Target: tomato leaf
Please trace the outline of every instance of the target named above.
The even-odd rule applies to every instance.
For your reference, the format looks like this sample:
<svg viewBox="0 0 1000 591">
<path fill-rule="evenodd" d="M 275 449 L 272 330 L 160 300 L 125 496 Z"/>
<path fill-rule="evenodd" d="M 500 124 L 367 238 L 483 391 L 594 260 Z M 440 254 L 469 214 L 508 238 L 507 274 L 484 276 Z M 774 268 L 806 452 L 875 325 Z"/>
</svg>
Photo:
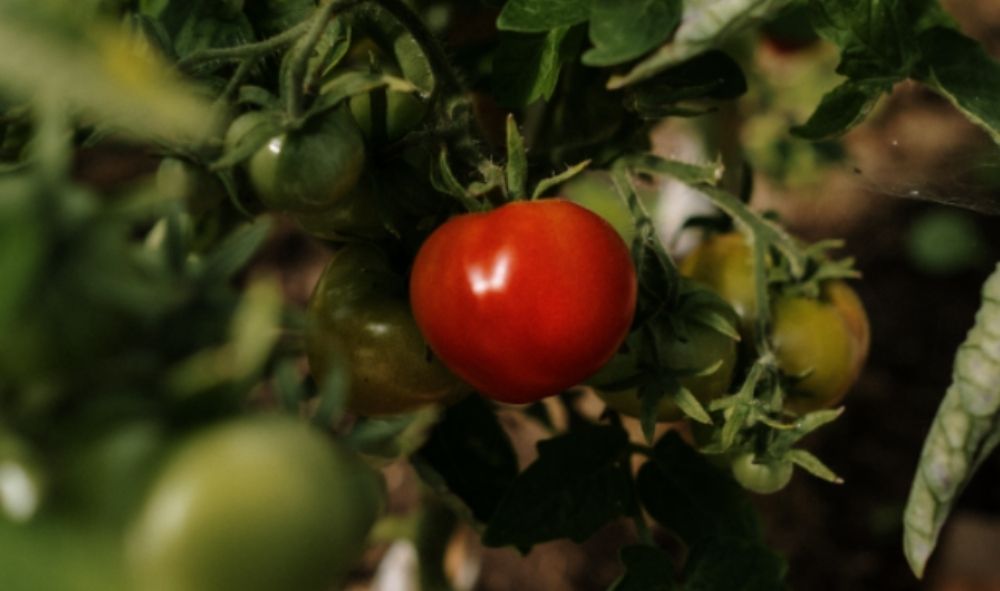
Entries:
<svg viewBox="0 0 1000 591">
<path fill-rule="evenodd" d="M 918 40 L 924 58 L 917 78 L 946 98 L 958 108 L 973 122 L 988 132 L 996 143 L 1000 143 L 1000 105 L 994 97 L 1000 96 L 1000 63 L 990 58 L 979 44 L 954 30 L 942 27 L 936 27 L 921 34 Z"/>
<path fill-rule="evenodd" d="M 524 551 L 541 542 L 566 537 L 579 542 L 584 540 L 612 519 L 632 513 L 635 507 L 627 455 L 628 439 L 622 428 L 590 426 L 538 443 L 539 457 L 515 479 L 487 526 L 482 541 L 489 546 L 513 545 Z"/>
<path fill-rule="evenodd" d="M 449 408 L 441 421 L 433 429 L 427 441 L 413 458 L 414 465 L 421 477 L 436 490 L 456 495 L 470 510 L 473 516 L 481 522 L 488 522 L 495 512 L 510 484 L 517 476 L 517 462 L 509 440 L 489 406 L 480 396 L 470 396 L 463 401 Z"/>
<path fill-rule="evenodd" d="M 747 496 L 731 478 L 708 463 L 705 458 L 687 445 L 674 433 L 667 433 L 654 447 L 653 459 L 642 466 L 637 477 L 638 494 L 645 508 L 657 522 L 673 531 L 687 544 L 693 545 L 709 537 L 732 536 L 747 540 L 759 541 L 762 535 L 759 522 Z"/>
<path fill-rule="evenodd" d="M 788 566 L 781 557 L 758 541 L 737 537 L 719 536 L 705 539 L 692 547 L 684 573 L 684 591 L 772 591 L 785 588 L 784 580 Z"/>
<path fill-rule="evenodd" d="M 582 63 L 593 66 L 611 66 L 637 58 L 669 38 L 680 21 L 682 6 L 680 0 L 594 0 L 591 8 L 589 34 L 594 47 L 583 54 Z"/>
<path fill-rule="evenodd" d="M 872 109 L 880 97 L 891 90 L 892 86 L 897 80 L 892 78 L 883 78 L 879 79 L 848 80 L 824 95 L 819 106 L 804 124 L 792 128 L 792 133 L 805 139 L 818 140 L 835 137 L 842 134 L 862 121 Z"/>
<path fill-rule="evenodd" d="M 503 31 L 534 32 L 543 32 L 560 27 L 569 26 L 587 21 L 591 11 L 591 0 L 510 0 L 504 7 L 497 20 L 497 28 Z"/>
<path fill-rule="evenodd" d="M 625 569 L 625 573 L 612 584 L 608 591 L 674 591 L 680 588 L 674 579 L 674 568 L 670 557 L 663 551 L 653 546 L 640 545 L 622 547 L 620 554 L 621 562 Z"/>
<path fill-rule="evenodd" d="M 502 106 L 517 107 L 525 106 L 539 99 L 549 100 L 555 90 L 561 68 L 567 60 L 564 49 L 574 37 L 566 27 L 552 29 L 542 34 L 504 33 L 500 34 L 500 44 L 494 56 L 491 83 L 494 97 Z"/>
<path fill-rule="evenodd" d="M 242 269 L 259 249 L 267 238 L 271 229 L 271 222 L 265 218 L 260 218 L 252 224 L 242 226 L 235 230 L 222 241 L 217 248 L 207 255 L 202 261 L 199 267 L 200 275 L 207 280 L 218 280 L 222 278 L 229 278 Z"/>
<path fill-rule="evenodd" d="M 792 0 L 733 0 L 722 2 L 715 0 L 686 0 L 680 22 L 672 40 L 642 60 L 626 73 L 613 75 L 606 86 L 611 89 L 622 88 L 652 77 L 664 70 L 681 63 L 707 50 L 719 47 L 728 39 L 748 28 L 767 16 L 775 14 L 789 4 Z"/>
</svg>

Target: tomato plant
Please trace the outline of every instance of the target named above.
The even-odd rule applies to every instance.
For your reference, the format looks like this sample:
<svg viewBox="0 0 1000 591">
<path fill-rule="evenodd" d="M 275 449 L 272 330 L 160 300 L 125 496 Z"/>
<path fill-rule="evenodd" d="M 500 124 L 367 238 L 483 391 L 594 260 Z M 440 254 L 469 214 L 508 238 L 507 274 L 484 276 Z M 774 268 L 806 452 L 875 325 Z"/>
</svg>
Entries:
<svg viewBox="0 0 1000 591">
<path fill-rule="evenodd" d="M 339 250 L 327 266 L 310 301 L 306 342 L 312 372 L 321 380 L 328 376 L 342 358 L 346 358 L 349 369 L 348 409 L 362 415 L 389 415 L 407 412 L 432 403 L 453 401 L 468 391 L 468 387 L 451 374 L 439 361 L 430 357 L 407 300 L 405 279 L 392 270 L 385 255 L 370 247 L 354 245 Z"/>
<path fill-rule="evenodd" d="M 192 436 L 173 454 L 154 483 L 129 537 L 129 563 L 136 589 L 191 590 L 221 589 L 274 590 L 279 589 L 324 590 L 350 569 L 379 510 L 381 491 L 374 474 L 349 452 L 331 444 L 307 426 L 287 418 L 259 417 L 225 423 Z"/>
<path fill-rule="evenodd" d="M 436 230 L 421 247 L 415 259 L 409 286 L 415 318 L 431 347 L 447 366 L 485 395 L 504 402 L 525 403 L 556 394 L 590 376 L 611 358 L 626 336 L 634 314 L 636 298 L 636 277 L 625 245 L 609 223 L 581 207 L 559 198 L 508 204 L 491 212 L 466 214 L 452 218 Z M 468 339 L 470 324 L 485 338 Z"/>
<path fill-rule="evenodd" d="M 610 588 L 772 591 L 798 582 L 768 541 L 744 490 L 776 494 L 800 470 L 834 484 L 843 480 L 802 442 L 835 419 L 868 354 L 869 328 L 864 307 L 847 281 L 858 276 L 849 259 L 833 260 L 830 241 L 806 245 L 757 206 L 775 207 L 779 186 L 808 152 L 809 178 L 866 151 L 838 141 L 888 94 L 922 86 L 999 140 L 1000 112 L 1000 66 L 935 3 L 880 0 L 729 1 L 459 0 L 189 0 L 121 1 L 17 0 L 0 3 L 0 286 L 0 377 L 0 589 L 70 591 L 320 590 L 388 569 L 407 543 L 416 549 L 420 589 L 464 588 L 444 567 L 447 548 L 478 534 L 466 572 L 495 572 L 479 545 L 529 550 L 552 539 L 581 543 L 613 523 L 634 526 L 634 543 L 587 559 L 586 581 Z M 908 557 L 920 573 L 952 502 L 998 440 L 997 283 L 992 280 L 925 449 L 906 520 Z M 360 460 L 384 467 L 392 483 L 391 515 L 375 527 L 383 493 L 376 474 Z M 677 260 L 694 227 L 740 230 L 706 239 L 688 258 Z M 822 84 L 783 84 L 805 63 Z M 973 195 L 962 203 L 996 213 L 996 203 Z"/>
</svg>

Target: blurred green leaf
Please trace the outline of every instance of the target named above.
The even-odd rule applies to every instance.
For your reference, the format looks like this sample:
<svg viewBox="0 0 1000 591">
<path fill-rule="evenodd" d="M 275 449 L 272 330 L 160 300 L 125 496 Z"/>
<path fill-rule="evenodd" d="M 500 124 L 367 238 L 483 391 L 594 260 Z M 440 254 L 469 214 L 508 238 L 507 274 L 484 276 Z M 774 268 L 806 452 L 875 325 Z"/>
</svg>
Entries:
<svg viewBox="0 0 1000 591">
<path fill-rule="evenodd" d="M 609 66 L 619 64 L 639 57 L 668 39 L 680 21 L 682 6 L 681 0 L 594 0 L 591 8 L 589 34 L 594 47 L 583 54 L 583 63 L 593 66 Z"/>
<path fill-rule="evenodd" d="M 179 142 L 202 138 L 215 128 L 214 116 L 207 103 L 188 85 L 175 76 L 162 58 L 152 53 L 148 44 L 138 41 L 113 24 L 97 21 L 70 34 L 30 19 L 22 19 L 0 8 L 0 89 L 15 96 L 30 97 L 40 94 L 58 97 L 80 113 L 98 122 L 113 126 L 125 134 L 140 138 Z"/>
</svg>

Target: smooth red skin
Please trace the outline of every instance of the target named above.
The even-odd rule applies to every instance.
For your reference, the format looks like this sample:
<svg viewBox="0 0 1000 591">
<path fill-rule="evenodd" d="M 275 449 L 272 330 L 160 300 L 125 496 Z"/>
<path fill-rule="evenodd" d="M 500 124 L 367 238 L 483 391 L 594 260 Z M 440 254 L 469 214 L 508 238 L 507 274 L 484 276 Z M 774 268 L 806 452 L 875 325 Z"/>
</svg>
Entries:
<svg viewBox="0 0 1000 591">
<path fill-rule="evenodd" d="M 430 346 L 447 367 L 486 396 L 505 403 L 528 403 L 556 394 L 579 383 L 600 369 L 615 353 L 627 335 L 635 312 L 637 280 L 627 247 L 609 223 L 588 210 L 561 198 L 511 203 L 489 212 L 458 215 L 437 228 L 421 247 L 415 259 L 410 284 L 411 301 L 416 321 Z"/>
</svg>

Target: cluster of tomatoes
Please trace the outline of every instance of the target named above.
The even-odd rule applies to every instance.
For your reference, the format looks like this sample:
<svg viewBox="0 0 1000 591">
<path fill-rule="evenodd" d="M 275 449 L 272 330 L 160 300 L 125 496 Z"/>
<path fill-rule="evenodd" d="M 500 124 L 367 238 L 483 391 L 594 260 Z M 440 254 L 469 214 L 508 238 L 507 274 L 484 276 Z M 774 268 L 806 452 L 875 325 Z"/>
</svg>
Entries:
<svg viewBox="0 0 1000 591">
<path fill-rule="evenodd" d="M 614 226 L 592 210 L 561 197 L 509 201 L 490 210 L 460 213 L 454 208 L 404 202 L 405 191 L 396 192 L 424 163 L 386 162 L 380 151 L 419 127 L 432 111 L 420 96 L 380 87 L 289 127 L 277 112 L 252 111 L 235 118 L 225 137 L 230 149 L 262 128 L 275 130 L 237 169 L 258 203 L 295 220 L 306 232 L 336 247 L 309 303 L 306 345 L 311 372 L 318 383 L 345 367 L 348 380 L 347 410 L 359 416 L 391 416 L 434 404 L 448 404 L 474 392 L 504 403 L 527 404 L 582 384 L 593 385 L 610 409 L 639 418 L 650 389 L 656 389 L 656 419 L 673 422 L 684 417 L 676 396 L 683 389 L 704 405 L 731 392 L 754 350 L 757 304 L 750 248 L 740 233 L 712 236 L 682 262 L 683 284 L 677 310 L 637 314 L 639 283 L 628 245 Z M 319 588 L 337 574 L 323 557 L 352 555 L 374 520 L 380 494 L 370 472 L 359 469 L 353 456 L 292 421 L 252 419 L 215 428 L 185 445 L 163 472 L 136 526 L 135 561 L 148 580 L 175 581 L 177 589 L 214 588 Z M 822 281 L 817 298 L 783 291 L 772 295 L 770 341 L 786 387 L 784 412 L 797 415 L 838 404 L 858 374 L 868 348 L 868 324 L 857 296 L 842 280 Z M 733 473 L 746 487 L 763 492 L 782 487 L 791 475 L 791 464 L 764 465 L 750 452 L 732 458 Z M 206 180 L 177 160 L 165 162 L 161 173 L 194 185 Z M 278 477 L 249 491 L 230 490 L 263 466 Z M 275 543 L 232 550 L 233 540 L 267 539 Z M 186 497 L 184 515 L 172 515 L 170 507 Z M 241 522 L 245 510 L 256 518 Z"/>
</svg>

